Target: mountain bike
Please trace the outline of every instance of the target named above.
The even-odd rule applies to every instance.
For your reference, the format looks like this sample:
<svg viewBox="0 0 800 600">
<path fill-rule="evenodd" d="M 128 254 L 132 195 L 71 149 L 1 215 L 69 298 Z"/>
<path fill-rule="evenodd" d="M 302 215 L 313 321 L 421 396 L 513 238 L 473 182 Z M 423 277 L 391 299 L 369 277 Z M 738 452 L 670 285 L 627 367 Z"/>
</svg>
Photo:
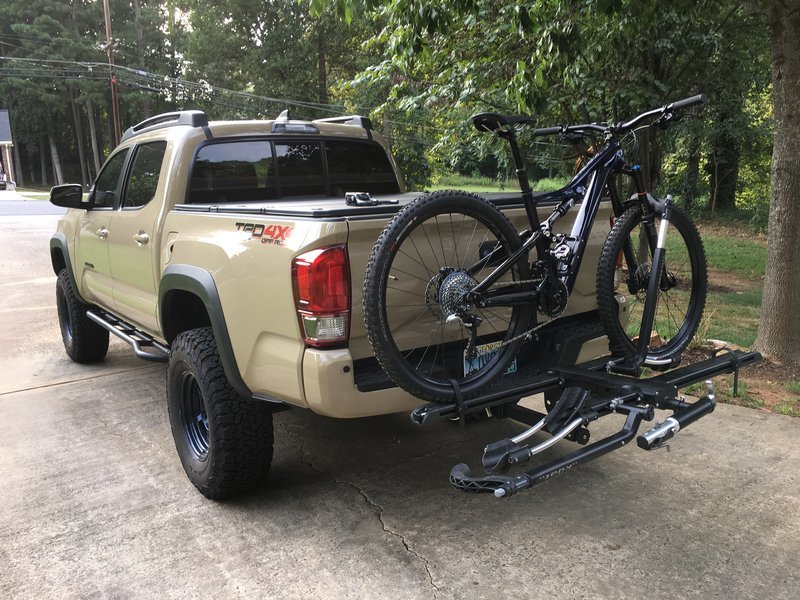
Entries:
<svg viewBox="0 0 800 600">
<path fill-rule="evenodd" d="M 597 312 L 609 340 L 609 371 L 638 377 L 643 366 L 662 370 L 678 364 L 681 354 L 697 331 L 704 309 L 707 287 L 706 261 L 702 242 L 693 221 L 668 196 L 662 201 L 646 190 L 640 165 L 626 162 L 623 141 L 645 126 L 665 128 L 678 119 L 682 110 L 705 102 L 704 94 L 647 111 L 626 122 L 565 125 L 531 130 L 534 136 L 555 136 L 574 142 L 599 133 L 604 141 L 566 186 L 554 192 L 534 196 L 517 141 L 517 131 L 533 123 L 533 117 L 481 113 L 472 118 L 477 130 L 495 134 L 509 142 L 530 228 L 520 233 L 488 199 L 462 191 L 448 190 L 425 194 L 408 204 L 393 217 L 375 243 L 367 267 L 363 292 L 363 315 L 368 338 L 383 370 L 399 387 L 424 400 L 446 404 L 474 397 L 511 369 L 522 344 L 535 338 L 537 330 L 564 313 L 580 268 L 589 236 L 602 200 L 610 200 L 615 221 L 603 245 L 596 273 Z M 569 234 L 554 232 L 554 224 L 576 206 L 580 206 Z M 629 177 L 634 193 L 624 202 L 616 186 L 617 174 Z M 541 220 L 538 208 L 543 204 L 556 204 L 552 214 Z"/>
</svg>

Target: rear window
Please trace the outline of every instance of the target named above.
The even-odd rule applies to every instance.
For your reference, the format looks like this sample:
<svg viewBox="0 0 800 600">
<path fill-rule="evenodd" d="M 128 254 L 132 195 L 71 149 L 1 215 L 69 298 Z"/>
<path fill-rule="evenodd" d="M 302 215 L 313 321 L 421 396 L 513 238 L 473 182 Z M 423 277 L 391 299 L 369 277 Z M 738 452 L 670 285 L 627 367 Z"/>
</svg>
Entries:
<svg viewBox="0 0 800 600">
<path fill-rule="evenodd" d="M 253 201 L 314 195 L 344 198 L 345 192 L 396 193 L 400 190 L 392 166 L 383 148 L 378 143 L 334 140 L 294 141 L 244 140 L 212 143 L 202 147 L 197 153 L 189 187 L 188 203 L 211 203 Z"/>
</svg>

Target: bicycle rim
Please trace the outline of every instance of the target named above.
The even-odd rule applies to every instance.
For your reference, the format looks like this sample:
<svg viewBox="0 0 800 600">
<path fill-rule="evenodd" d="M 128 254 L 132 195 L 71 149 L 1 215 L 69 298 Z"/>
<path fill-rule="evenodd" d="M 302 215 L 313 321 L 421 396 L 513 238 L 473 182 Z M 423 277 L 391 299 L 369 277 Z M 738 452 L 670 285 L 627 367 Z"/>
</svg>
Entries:
<svg viewBox="0 0 800 600">
<path fill-rule="evenodd" d="M 648 360 L 653 361 L 670 358 L 685 349 L 696 332 L 702 317 L 706 293 L 706 268 L 703 247 L 696 229 L 687 216 L 674 207 L 666 242 L 665 266 L 657 298 Z M 613 296 L 616 304 L 622 296 L 623 315 L 615 313 L 606 323 L 613 350 L 633 355 L 638 341 L 647 295 L 647 288 L 652 266 L 652 253 L 645 234 L 641 210 L 635 208 L 625 212 L 609 235 L 598 270 L 598 279 L 605 273 L 612 273 L 602 287 L 606 288 L 606 299 Z M 661 221 L 656 219 L 656 231 Z M 613 260 L 613 265 L 601 263 Z M 598 280 L 598 295 L 602 291 Z"/>
<path fill-rule="evenodd" d="M 457 383 L 464 397 L 473 396 L 510 368 L 520 342 L 513 339 L 527 327 L 531 310 L 526 307 L 499 306 L 484 308 L 465 302 L 464 295 L 521 245 L 518 236 L 504 215 L 481 199 L 468 194 L 438 193 L 421 199 L 418 205 L 402 212 L 390 224 L 376 247 L 379 251 L 370 261 L 371 265 L 381 265 L 377 279 L 380 292 L 375 298 L 380 317 L 380 330 L 376 332 L 375 323 L 366 323 L 376 355 L 387 373 L 397 384 L 418 397 L 439 402 L 450 402 L 453 397 L 453 380 Z M 528 277 L 527 261 L 522 259 L 499 279 L 493 288 L 513 284 Z M 475 331 L 475 353 L 471 352 L 469 320 L 476 317 L 480 320 Z M 365 305 L 365 315 L 375 309 Z M 371 296 L 365 293 L 365 302 L 371 301 Z"/>
</svg>

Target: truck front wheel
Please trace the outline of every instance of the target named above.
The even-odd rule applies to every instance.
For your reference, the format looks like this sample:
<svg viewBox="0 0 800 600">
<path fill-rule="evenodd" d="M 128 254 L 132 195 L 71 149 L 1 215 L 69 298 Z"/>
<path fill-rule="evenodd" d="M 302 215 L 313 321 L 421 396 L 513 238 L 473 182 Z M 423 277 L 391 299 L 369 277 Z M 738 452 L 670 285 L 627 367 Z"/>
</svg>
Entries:
<svg viewBox="0 0 800 600">
<path fill-rule="evenodd" d="M 57 279 L 56 292 L 57 310 L 62 338 L 66 353 L 74 361 L 80 363 L 88 363 L 100 361 L 106 356 L 109 345 L 109 332 L 98 324 L 88 318 L 86 313 L 90 306 L 86 304 L 78 297 L 73 288 L 71 280 L 66 269 L 62 269 L 59 273 Z"/>
<path fill-rule="evenodd" d="M 182 332 L 173 342 L 167 372 L 167 394 L 170 423 L 177 451 L 187 476 L 202 494 L 211 499 L 224 499 L 243 492 L 261 483 L 267 477 L 273 454 L 273 436 L 272 409 L 266 402 L 242 398 L 231 386 L 224 372 L 211 328 L 206 327 Z"/>
</svg>

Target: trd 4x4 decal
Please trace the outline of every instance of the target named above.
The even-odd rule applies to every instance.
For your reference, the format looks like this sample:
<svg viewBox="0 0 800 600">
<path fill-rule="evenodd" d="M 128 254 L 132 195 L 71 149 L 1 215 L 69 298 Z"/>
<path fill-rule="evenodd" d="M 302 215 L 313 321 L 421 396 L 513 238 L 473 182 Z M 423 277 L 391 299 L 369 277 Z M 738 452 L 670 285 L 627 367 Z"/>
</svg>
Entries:
<svg viewBox="0 0 800 600">
<path fill-rule="evenodd" d="M 283 245 L 293 230 L 293 226 L 286 226 L 275 224 L 264 224 L 237 222 L 235 225 L 238 231 L 251 232 L 251 238 L 259 238 L 263 244 Z"/>
</svg>

